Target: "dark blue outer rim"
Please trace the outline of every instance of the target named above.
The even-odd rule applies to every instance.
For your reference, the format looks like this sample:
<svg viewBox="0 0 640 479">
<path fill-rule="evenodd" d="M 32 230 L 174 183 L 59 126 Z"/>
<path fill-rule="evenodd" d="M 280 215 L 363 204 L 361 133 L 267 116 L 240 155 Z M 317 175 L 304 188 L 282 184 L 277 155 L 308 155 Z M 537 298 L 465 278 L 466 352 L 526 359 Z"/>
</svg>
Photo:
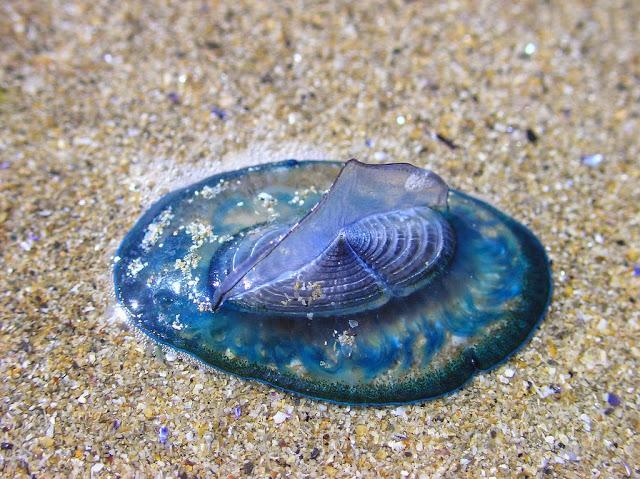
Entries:
<svg viewBox="0 0 640 479">
<path fill-rule="evenodd" d="M 206 362 L 191 352 L 177 348 L 171 344 L 155 336 L 149 331 L 139 325 L 131 313 L 121 301 L 116 275 L 119 266 L 116 262 L 113 274 L 116 299 L 127 315 L 128 321 L 135 329 L 160 346 L 170 348 L 204 366 L 247 380 L 254 381 L 293 395 L 344 406 L 367 407 L 395 406 L 420 403 L 451 395 L 464 387 L 481 371 L 490 371 L 504 364 L 530 341 L 548 312 L 553 294 L 553 286 L 551 266 L 544 247 L 537 237 L 525 226 L 486 202 L 456 190 L 451 190 L 456 194 L 481 204 L 509 226 L 519 238 L 528 243 L 528 247 L 535 251 L 546 268 L 546 273 L 542 279 L 547 283 L 546 301 L 538 317 L 532 322 L 527 335 L 496 360 L 491 351 L 486 358 L 476 350 L 465 349 L 458 359 L 457 370 L 448 375 L 445 370 L 443 375 L 459 379 L 437 393 L 425 392 L 421 395 L 414 389 L 411 399 L 405 396 L 399 400 L 392 400 L 387 393 L 374 400 L 354 400 L 350 397 L 343 399 L 338 399 L 323 395 L 310 393 L 286 387 L 274 382 L 284 376 L 277 376 L 272 380 L 257 376 L 258 373 L 246 374 Z M 282 161 L 251 166 L 236 170 L 214 174 L 200 181 L 165 194 L 145 211 L 134 224 L 125 236 L 117 251 L 115 256 L 123 256 L 122 251 L 126 250 L 133 239 L 138 225 L 150 223 L 172 201 L 190 191 L 194 191 L 208 184 L 213 177 L 229 180 L 266 168 L 293 167 L 311 163 L 324 163 L 342 166 L 343 162 L 327 160 L 302 160 L 289 159 Z M 338 391 L 323 389 L 324 394 Z M 263 376 L 273 376 L 272 372 L 267 373 L 263 372 Z M 480 339 L 479 345 L 483 344 Z"/>
</svg>

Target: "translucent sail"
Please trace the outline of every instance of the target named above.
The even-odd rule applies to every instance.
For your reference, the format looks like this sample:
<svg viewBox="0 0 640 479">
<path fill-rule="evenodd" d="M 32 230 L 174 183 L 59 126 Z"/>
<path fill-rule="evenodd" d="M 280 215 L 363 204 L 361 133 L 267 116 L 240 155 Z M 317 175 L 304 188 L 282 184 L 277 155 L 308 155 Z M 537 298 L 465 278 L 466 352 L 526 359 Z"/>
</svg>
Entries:
<svg viewBox="0 0 640 479">
<path fill-rule="evenodd" d="M 259 253 L 248 258 L 227 276 L 215 292 L 213 301 L 217 308 L 225 299 L 238 297 L 292 277 L 296 273 L 315 261 L 332 245 L 339 247 L 336 243 L 349 227 L 368 217 L 421 207 L 436 209 L 446 208 L 448 188 L 445 182 L 434 173 L 406 164 L 368 165 L 351 159 L 343 168 L 329 191 L 313 209 L 296 224 L 280 239 Z"/>
</svg>

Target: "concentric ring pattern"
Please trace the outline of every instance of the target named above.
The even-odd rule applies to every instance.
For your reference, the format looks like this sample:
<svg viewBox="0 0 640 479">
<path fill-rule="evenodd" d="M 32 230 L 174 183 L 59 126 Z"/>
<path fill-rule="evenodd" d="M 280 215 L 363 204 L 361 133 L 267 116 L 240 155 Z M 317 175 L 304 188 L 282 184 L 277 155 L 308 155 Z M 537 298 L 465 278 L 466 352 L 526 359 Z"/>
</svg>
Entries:
<svg viewBox="0 0 640 479">
<path fill-rule="evenodd" d="M 426 279 L 435 272 L 444 268 L 451 257 L 455 244 L 453 231 L 441 215 L 429 208 L 417 207 L 383 214 L 370 215 L 342 229 L 322 252 L 300 268 L 292 271 L 283 270 L 279 277 L 265 284 L 257 285 L 228 298 L 235 306 L 250 310 L 263 310 L 292 315 L 329 315 L 351 313 L 378 307 L 393 298 L 406 296 L 424 284 Z M 240 244 L 230 243 L 230 252 L 223 251 L 218 262 L 215 257 L 211 264 L 212 282 L 220 283 L 224 272 L 236 269 L 252 257 L 260 256 L 271 239 L 287 231 L 257 227 L 259 231 L 244 235 Z"/>
</svg>

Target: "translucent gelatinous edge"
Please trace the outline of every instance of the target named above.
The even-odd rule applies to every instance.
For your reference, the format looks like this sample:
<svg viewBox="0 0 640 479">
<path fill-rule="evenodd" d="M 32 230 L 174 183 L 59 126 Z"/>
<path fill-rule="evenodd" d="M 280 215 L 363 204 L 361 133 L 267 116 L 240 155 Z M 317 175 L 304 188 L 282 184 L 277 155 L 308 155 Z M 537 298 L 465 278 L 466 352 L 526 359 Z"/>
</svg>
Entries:
<svg viewBox="0 0 640 479">
<path fill-rule="evenodd" d="M 508 227 L 520 243 L 530 268 L 527 275 L 528 281 L 537 283 L 538 296 L 529 301 L 532 306 L 542 305 L 531 312 L 525 320 L 526 326 L 515 332 L 509 322 L 478 337 L 475 345 L 464 350 L 437 374 L 427 374 L 419 378 L 380 387 L 373 385 L 359 386 L 346 388 L 341 384 L 308 382 L 290 374 L 279 373 L 270 368 L 227 358 L 222 352 L 211 354 L 212 363 L 159 338 L 136 322 L 127 308 L 122 304 L 114 270 L 114 286 L 116 298 L 126 313 L 128 323 L 155 343 L 164 348 L 170 348 L 204 366 L 245 379 L 252 380 L 291 394 L 332 403 L 354 406 L 389 406 L 414 403 L 435 399 L 455 392 L 472 379 L 477 372 L 491 370 L 502 364 L 528 343 L 547 313 L 552 298 L 553 288 L 551 267 L 543 245 L 528 228 L 489 204 L 451 188 L 450 193 L 468 200 L 489 211 Z M 315 160 L 285 160 L 280 162 L 263 164 L 214 175 L 193 184 L 166 194 L 144 212 L 127 234 L 116 252 L 116 256 L 121 256 L 133 237 L 138 225 L 150 222 L 173 200 L 210 182 L 213 177 L 228 180 L 266 168 L 302 166 L 306 163 L 323 163 L 342 166 L 342 162 Z M 543 302 L 536 303 L 535 299 L 543 298 Z M 526 282 L 522 291 L 527 291 Z"/>
</svg>

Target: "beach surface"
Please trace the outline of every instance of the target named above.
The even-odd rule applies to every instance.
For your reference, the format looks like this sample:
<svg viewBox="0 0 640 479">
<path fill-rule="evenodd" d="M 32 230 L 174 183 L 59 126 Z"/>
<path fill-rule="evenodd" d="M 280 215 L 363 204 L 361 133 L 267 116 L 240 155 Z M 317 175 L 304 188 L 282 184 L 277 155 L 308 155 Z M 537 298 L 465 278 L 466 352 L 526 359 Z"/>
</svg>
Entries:
<svg viewBox="0 0 640 479">
<path fill-rule="evenodd" d="M 0 477 L 360 478 L 503 477 L 636 477 L 640 472 L 640 113 L 640 3 L 627 1 L 543 2 L 288 2 L 218 1 L 79 2 L 16 0 L 0 4 Z M 529 227 L 542 241 L 553 264 L 554 296 L 548 315 L 527 344 L 499 368 L 480 374 L 458 392 L 432 401 L 399 407 L 348 407 L 301 398 L 200 366 L 148 343 L 124 321 L 115 305 L 111 272 L 116 247 L 140 215 L 164 193 L 214 173 L 287 158 L 406 162 L 434 170 L 453 187 L 486 200 Z"/>
</svg>

